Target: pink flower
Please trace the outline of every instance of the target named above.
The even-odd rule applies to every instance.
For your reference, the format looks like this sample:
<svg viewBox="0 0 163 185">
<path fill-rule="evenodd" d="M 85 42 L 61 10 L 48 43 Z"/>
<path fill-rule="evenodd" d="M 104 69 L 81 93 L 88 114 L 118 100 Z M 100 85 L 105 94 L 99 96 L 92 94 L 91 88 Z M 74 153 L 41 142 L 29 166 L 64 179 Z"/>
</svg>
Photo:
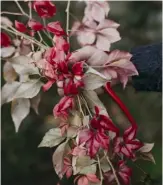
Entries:
<svg viewBox="0 0 163 185">
<path fill-rule="evenodd" d="M 11 40 L 9 36 L 5 33 L 3 32 L 1 32 L 0 41 L 1 48 L 2 47 L 7 47 L 11 45 Z"/>
<path fill-rule="evenodd" d="M 94 47 L 90 46 L 86 46 L 82 48 L 71 54 L 70 61 L 73 62 L 85 60 L 86 63 L 93 67 L 93 66 L 104 66 L 102 67 L 104 68 L 100 67 L 99 69 L 96 67 L 96 71 L 97 70 L 101 73 L 107 77 L 111 78 L 112 82 L 114 82 L 120 80 L 120 81 L 123 85 L 123 87 L 125 87 L 130 76 L 138 75 L 138 73 L 133 63 L 130 61 L 132 56 L 130 53 L 118 50 L 114 50 L 109 52 L 104 52 L 99 50 Z"/>
<path fill-rule="evenodd" d="M 114 147 L 114 152 L 119 155 L 123 155 L 129 158 L 134 158 L 135 156 L 134 152 L 139 149 L 143 146 L 143 143 L 136 139 L 135 138 L 137 130 L 137 127 L 134 125 L 131 126 L 125 130 L 123 137 L 122 139 L 121 137 L 115 138 Z"/>
<path fill-rule="evenodd" d="M 29 20 L 28 23 L 28 25 L 32 30 L 37 31 L 41 31 L 44 27 L 41 23 L 36 21 L 37 20 Z"/>
<path fill-rule="evenodd" d="M 51 16 L 55 15 L 56 11 L 56 8 L 54 4 L 50 2 L 50 0 L 43 1 L 37 0 L 38 1 L 34 1 L 32 5 L 33 9 L 37 12 L 40 17 L 46 18 L 53 17 Z"/>
<path fill-rule="evenodd" d="M 88 153 L 91 158 L 93 158 L 99 150 L 100 148 L 107 149 L 108 149 L 109 143 L 109 139 L 107 135 L 102 131 L 98 131 L 98 130 L 96 131 L 87 129 L 83 129 L 85 130 L 80 131 L 79 136 L 79 145 L 85 142 L 86 144 L 86 148 L 88 149 Z"/>
<path fill-rule="evenodd" d="M 73 149 L 72 150 L 72 155 L 77 156 L 85 156 L 86 154 L 86 150 L 87 152 L 86 148 L 81 145 L 78 146 L 77 146 Z"/>
<path fill-rule="evenodd" d="M 74 182 L 75 184 L 77 180 L 77 185 L 89 185 L 91 182 L 91 184 L 94 183 L 95 183 L 95 184 L 100 182 L 100 181 L 95 174 L 89 174 L 85 175 L 78 175 L 74 180 Z"/>
<path fill-rule="evenodd" d="M 46 26 L 47 31 L 51 32 L 56 35 L 59 36 L 66 35 L 66 34 L 62 27 L 61 26 L 60 22 L 58 21 L 54 22 L 52 22 L 48 23 L 47 28 Z"/>
<path fill-rule="evenodd" d="M 15 21 L 15 26 L 18 31 L 21 32 L 25 33 L 27 30 L 26 26 L 22 23 L 18 21 Z"/>
<path fill-rule="evenodd" d="M 64 119 L 67 119 L 68 115 L 68 111 L 72 109 L 74 106 L 74 98 L 69 96 L 64 96 L 60 101 L 58 104 L 57 103 L 53 110 L 53 113 L 55 117 L 60 117 Z"/>
<path fill-rule="evenodd" d="M 85 17 L 91 20 L 96 20 L 94 21 L 100 22 L 105 19 L 106 15 L 107 16 L 110 9 L 109 4 L 105 1 L 86 1 L 87 6 L 86 6 L 85 10 L 84 14 L 85 12 Z"/>
<path fill-rule="evenodd" d="M 119 130 L 113 123 L 111 119 L 108 117 L 104 115 L 100 114 L 99 113 L 99 108 L 95 106 L 95 110 L 96 114 L 95 115 L 91 121 L 90 123 L 93 128 L 98 129 L 102 129 L 114 132 L 117 134 L 118 134 Z"/>
<path fill-rule="evenodd" d="M 83 19 L 82 23 L 78 22 L 75 22 L 72 28 L 71 36 L 72 35 L 77 35 L 77 39 L 79 43 L 81 46 L 90 45 L 95 45 L 98 49 L 106 51 L 109 51 L 110 47 L 110 44 L 118 41 L 121 39 L 118 31 L 117 30 L 117 29 L 119 26 L 120 25 L 110 20 L 105 19 L 103 20 L 98 24 L 97 23 L 86 18 L 87 19 Z"/>
<path fill-rule="evenodd" d="M 56 44 L 56 48 L 59 50 L 66 52 L 69 50 L 69 43 L 67 43 L 65 39 L 63 37 L 55 35 L 55 37 L 53 39 Z"/>
</svg>

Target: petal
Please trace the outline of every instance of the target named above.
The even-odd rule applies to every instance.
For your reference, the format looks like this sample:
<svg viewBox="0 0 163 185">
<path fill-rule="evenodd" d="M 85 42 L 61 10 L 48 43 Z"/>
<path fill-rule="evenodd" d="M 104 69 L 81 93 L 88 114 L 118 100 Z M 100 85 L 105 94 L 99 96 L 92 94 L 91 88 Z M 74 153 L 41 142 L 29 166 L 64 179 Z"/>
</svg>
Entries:
<svg viewBox="0 0 163 185">
<path fill-rule="evenodd" d="M 133 157 L 133 154 L 129 151 L 127 147 L 123 146 L 121 148 L 121 153 L 125 155 L 126 157 L 131 158 Z"/>
<path fill-rule="evenodd" d="M 133 126 L 128 127 L 125 131 L 123 137 L 125 141 L 132 140 L 135 138 L 137 132 L 137 128 L 136 127 L 132 125 Z"/>
<path fill-rule="evenodd" d="M 121 38 L 119 32 L 114 28 L 107 28 L 103 29 L 99 31 L 98 32 L 99 35 L 103 35 L 105 38 L 106 39 L 111 43 L 114 43 L 120 40 Z"/>
<path fill-rule="evenodd" d="M 83 63 L 82 62 L 79 62 L 75 63 L 72 67 L 72 71 L 74 75 L 82 75 L 83 73 Z"/>
<path fill-rule="evenodd" d="M 79 43 L 83 46 L 85 45 L 89 45 L 93 44 L 96 38 L 96 36 L 93 32 L 85 30 L 86 31 L 82 31 L 78 32 L 77 39 Z"/>
<path fill-rule="evenodd" d="M 100 182 L 100 181 L 95 174 L 87 174 L 87 176 L 88 180 L 94 183 L 96 183 Z"/>
<path fill-rule="evenodd" d="M 37 20 L 30 20 L 28 21 L 28 25 L 32 30 L 37 31 L 39 31 L 43 29 L 44 27 L 41 23 L 36 21 Z"/>
<path fill-rule="evenodd" d="M 62 27 L 61 26 L 60 22 L 58 21 L 54 22 L 52 22 L 48 23 L 47 28 L 46 26 L 47 31 L 51 32 L 56 35 L 59 36 L 66 35 L 66 34 Z"/>
<path fill-rule="evenodd" d="M 0 40 L 0 44 L 2 47 L 6 47 L 10 45 L 11 43 L 11 39 L 10 38 L 6 33 L 2 32 L 1 33 Z"/>
<path fill-rule="evenodd" d="M 19 32 L 23 32 L 23 33 L 27 31 L 27 30 L 26 26 L 22 23 L 18 21 L 15 21 L 15 27 Z"/>
<path fill-rule="evenodd" d="M 104 20 L 100 22 L 96 29 L 96 30 L 100 31 L 99 30 L 107 28 L 118 28 L 119 26 L 119 24 L 113 21 L 108 19 L 104 19 Z"/>
<path fill-rule="evenodd" d="M 110 43 L 111 43 L 105 36 L 101 35 L 97 35 L 96 47 L 101 50 L 105 51 L 109 51 L 110 49 Z"/>
<path fill-rule="evenodd" d="M 53 84 L 54 82 L 55 84 L 55 80 L 51 81 L 50 79 L 47 83 L 42 86 L 44 92 L 50 89 Z"/>
<path fill-rule="evenodd" d="M 88 185 L 88 181 L 87 177 L 83 176 L 79 178 L 78 181 L 78 185 Z"/>
</svg>

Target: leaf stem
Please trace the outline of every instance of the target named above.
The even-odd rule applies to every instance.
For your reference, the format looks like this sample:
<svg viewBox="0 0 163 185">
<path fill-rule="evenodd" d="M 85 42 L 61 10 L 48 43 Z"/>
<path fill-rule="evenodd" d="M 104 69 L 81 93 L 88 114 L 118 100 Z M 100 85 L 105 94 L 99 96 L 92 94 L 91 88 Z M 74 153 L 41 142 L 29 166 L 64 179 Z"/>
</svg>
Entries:
<svg viewBox="0 0 163 185">
<path fill-rule="evenodd" d="M 117 183 L 117 185 L 120 185 L 120 183 L 116 174 L 116 172 L 112 164 L 112 163 L 107 155 L 107 153 L 105 151 L 106 158 L 111 168 L 114 175 L 115 179 Z"/>
<path fill-rule="evenodd" d="M 90 116 L 93 117 L 93 116 L 91 112 L 85 99 L 83 95 L 81 95 L 82 100 L 83 100 L 86 107 Z"/>
<path fill-rule="evenodd" d="M 0 12 L 1 16 L 2 14 L 15 15 L 24 15 L 21 13 L 14 12 L 2 11 L 4 12 Z M 25 16 L 26 16 L 26 15 L 25 14 Z"/>
<path fill-rule="evenodd" d="M 99 156 L 100 155 L 97 155 L 97 159 L 99 168 L 100 176 L 100 185 L 104 184 L 103 183 L 103 176 L 102 172 L 101 167 Z"/>
<path fill-rule="evenodd" d="M 84 113 L 82 109 L 81 103 L 79 95 L 77 95 L 77 97 L 79 105 L 80 112 L 81 112 L 83 116 L 84 118 Z"/>
</svg>

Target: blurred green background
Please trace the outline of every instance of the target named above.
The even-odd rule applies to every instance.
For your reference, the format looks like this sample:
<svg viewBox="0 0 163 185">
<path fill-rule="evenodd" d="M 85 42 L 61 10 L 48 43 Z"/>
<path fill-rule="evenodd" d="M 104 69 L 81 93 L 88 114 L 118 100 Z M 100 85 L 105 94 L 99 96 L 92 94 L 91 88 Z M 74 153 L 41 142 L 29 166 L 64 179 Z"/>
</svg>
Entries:
<svg viewBox="0 0 163 185">
<path fill-rule="evenodd" d="M 2 145 L 1 149 L 2 177 L 2 185 L 57 185 L 58 179 L 53 169 L 51 158 L 53 150 L 48 148 L 37 148 L 44 134 L 49 128 L 53 127 L 52 113 L 52 109 L 59 99 L 55 87 L 53 87 L 47 92 L 42 94 L 42 99 L 39 108 L 39 116 L 31 109 L 30 114 L 23 122 L 18 133 L 15 133 L 14 126 L 11 118 L 10 111 L 11 107 L 10 103 L 2 106 L 1 137 Z M 161 93 L 151 92 L 136 92 L 130 85 L 123 91 L 121 86 L 116 86 L 115 89 L 118 94 L 128 107 L 131 113 L 134 117 L 139 125 L 139 137 L 146 142 L 155 142 L 155 146 L 153 150 L 153 154 L 157 163 L 155 165 L 147 161 L 139 161 L 139 163 L 144 170 L 150 175 L 152 180 L 148 180 L 144 182 L 140 182 L 142 174 L 140 170 L 135 169 L 136 172 L 132 179 L 132 184 L 138 185 L 139 184 L 156 185 L 161 184 L 162 172 L 162 98 Z M 162 1 L 109 1 L 111 9 L 108 17 L 121 24 L 119 29 L 122 39 L 122 40 L 112 45 L 112 48 L 116 48 L 129 51 L 133 48 L 138 46 L 160 42 L 162 39 Z M 118 108 L 106 94 L 101 94 L 100 97 L 105 104 L 117 124 L 122 125 L 128 124 L 124 116 Z M 57 15 L 48 21 L 57 20 L 61 21 L 63 26 L 66 27 L 66 14 L 65 12 L 67 1 L 55 1 L 57 8 Z M 85 4 L 81 1 L 72 1 L 70 10 L 78 19 L 82 19 Z M 2 11 L 18 12 L 18 9 L 13 1 L 1 1 Z M 6 15 L 13 21 L 17 20 L 25 22 L 28 20 L 21 16 Z M 71 38 L 71 50 L 79 48 L 75 38 Z M 70 185 L 72 184 L 71 179 L 69 180 L 63 179 L 61 184 Z M 20 2 L 27 12 L 27 3 Z M 74 20 L 71 16 L 70 22 L 71 26 Z M 41 19 L 34 14 L 34 16 L 37 20 Z M 2 86 L 4 83 L 3 76 L 2 78 Z M 2 70 L 3 68 L 3 61 L 2 63 Z"/>
</svg>

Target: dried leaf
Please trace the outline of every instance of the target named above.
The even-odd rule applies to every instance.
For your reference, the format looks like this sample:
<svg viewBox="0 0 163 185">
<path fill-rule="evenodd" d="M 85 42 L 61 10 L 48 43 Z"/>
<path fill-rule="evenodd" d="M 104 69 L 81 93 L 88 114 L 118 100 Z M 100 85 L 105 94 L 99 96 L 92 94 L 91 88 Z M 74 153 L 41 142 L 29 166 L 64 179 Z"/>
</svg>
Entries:
<svg viewBox="0 0 163 185">
<path fill-rule="evenodd" d="M 39 92 L 36 96 L 31 99 L 30 98 L 31 106 L 34 110 L 36 113 L 37 114 L 39 114 L 38 111 L 39 104 L 41 99 L 41 96 Z"/>
<path fill-rule="evenodd" d="M 56 172 L 61 179 L 63 176 L 62 172 L 63 170 L 62 171 L 63 167 L 64 155 L 70 150 L 69 145 L 68 146 L 67 142 L 65 142 L 63 143 L 57 147 L 57 148 L 53 154 L 52 158 L 53 164 L 54 167 Z"/>
<path fill-rule="evenodd" d="M 102 86 L 112 78 L 107 78 L 102 74 L 94 69 L 90 67 L 87 72 L 86 71 L 83 81 L 84 79 L 84 88 L 87 90 L 94 90 Z"/>
<path fill-rule="evenodd" d="M 87 90 L 83 91 L 83 94 L 86 99 L 87 102 L 89 106 L 93 113 L 94 112 L 95 114 L 95 110 L 94 108 L 95 106 L 99 107 L 100 110 L 100 114 L 107 115 L 108 117 L 108 114 L 105 108 L 105 107 L 101 101 L 98 97 L 96 92 L 92 90 L 86 91 Z"/>
<path fill-rule="evenodd" d="M 37 67 L 35 67 L 35 65 L 31 62 L 33 62 L 31 58 L 26 56 L 25 56 L 21 55 L 23 56 L 19 56 L 9 59 L 9 60 L 12 64 L 12 65 L 17 73 L 20 74 L 39 74 L 39 71 Z"/>
<path fill-rule="evenodd" d="M 3 58 L 7 58 L 12 56 L 13 55 L 15 51 L 15 47 L 11 46 L 7 46 L 9 47 L 5 47 L 1 48 L 1 53 L 0 51 L 1 54 L 2 59 Z"/>
<path fill-rule="evenodd" d="M 21 99 L 17 99 L 12 102 L 11 109 L 11 114 L 15 127 L 16 132 L 18 132 L 18 130 L 23 119 L 29 114 L 30 110 L 30 102 L 29 100 L 24 98 L 19 98 Z"/>
<path fill-rule="evenodd" d="M 154 146 L 154 143 L 144 143 L 144 146 L 139 149 L 139 152 L 143 153 L 147 153 L 151 151 Z"/>
<path fill-rule="evenodd" d="M 4 66 L 3 67 L 3 76 L 5 80 L 6 81 L 10 83 L 16 80 L 17 76 L 17 74 L 12 66 L 10 62 L 5 62 Z"/>
<path fill-rule="evenodd" d="M 7 17 L 1 16 L 0 22 L 2 26 L 3 25 L 9 27 L 13 26 L 13 24 Z"/>
<path fill-rule="evenodd" d="M 153 153 L 144 153 L 142 154 L 141 154 L 140 158 L 144 160 L 150 161 L 154 163 L 155 164 L 156 164 L 155 160 L 152 154 Z"/>
<path fill-rule="evenodd" d="M 50 147 L 50 148 L 55 146 L 61 143 L 65 138 L 63 135 L 62 137 L 61 130 L 60 128 L 53 128 L 51 129 L 47 132 L 46 133 L 38 147 Z"/>
<path fill-rule="evenodd" d="M 80 126 L 82 125 L 82 121 L 78 112 L 76 112 L 78 111 L 74 112 L 72 117 L 70 117 L 70 121 L 69 121 L 71 126 L 81 127 Z"/>
</svg>

